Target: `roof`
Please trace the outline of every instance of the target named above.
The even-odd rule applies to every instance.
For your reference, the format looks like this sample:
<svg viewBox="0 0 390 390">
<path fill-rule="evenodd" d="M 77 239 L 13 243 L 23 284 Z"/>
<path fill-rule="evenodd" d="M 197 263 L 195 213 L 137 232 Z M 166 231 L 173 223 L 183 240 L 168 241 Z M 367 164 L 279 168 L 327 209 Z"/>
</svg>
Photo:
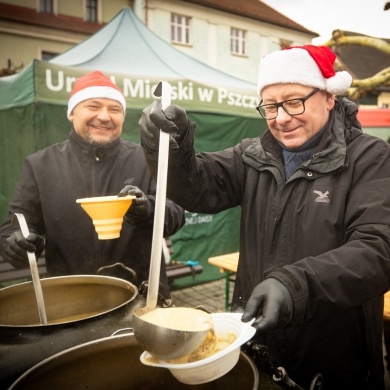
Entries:
<svg viewBox="0 0 390 390">
<path fill-rule="evenodd" d="M 28 25 L 32 25 L 54 29 L 86 34 L 93 34 L 106 23 L 98 23 L 88 22 L 80 18 L 62 14 L 55 15 L 38 12 L 32 8 L 9 4 L 0 2 L 0 20 L 4 20 Z M 238 15 L 259 21 L 268 23 L 312 35 L 317 38 L 318 34 L 309 30 L 280 13 L 276 10 L 258 0 L 246 0 L 240 2 L 236 0 L 182 0 L 182 1 L 213 9 Z"/>
<path fill-rule="evenodd" d="M 351 44 L 347 45 L 341 45 L 333 48 L 339 59 L 355 79 L 360 79 L 369 78 L 390 65 L 390 55 L 370 46 Z M 367 36 L 362 34 L 346 31 L 343 32 L 348 36 Z M 387 42 L 390 43 L 390 39 L 382 39 Z"/>
<path fill-rule="evenodd" d="M 312 35 L 316 37 L 320 36 L 317 33 L 310 30 L 288 18 L 273 8 L 258 0 L 246 0 L 242 1 L 232 0 L 182 0 L 182 1 L 230 13 L 238 15 L 259 21 L 268 23 L 290 29 Z"/>
<path fill-rule="evenodd" d="M 9 4 L 0 2 L 0 20 L 35 26 L 44 27 L 59 30 L 67 31 L 89 35 L 94 33 L 105 24 L 97 23 L 87 22 L 81 18 L 74 17 L 62 14 L 56 15 L 38 12 L 32 8 Z"/>
</svg>

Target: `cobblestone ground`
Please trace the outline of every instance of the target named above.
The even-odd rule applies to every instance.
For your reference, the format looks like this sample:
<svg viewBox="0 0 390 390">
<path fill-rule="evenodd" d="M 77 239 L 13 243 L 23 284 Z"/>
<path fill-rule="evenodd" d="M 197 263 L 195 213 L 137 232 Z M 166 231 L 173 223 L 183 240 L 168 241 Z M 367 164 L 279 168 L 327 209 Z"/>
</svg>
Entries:
<svg viewBox="0 0 390 390">
<path fill-rule="evenodd" d="M 175 306 L 188 307 L 195 307 L 200 305 L 213 312 L 224 312 L 225 311 L 225 278 L 218 280 L 171 292 L 172 299 Z M 230 296 L 231 297 L 233 289 L 233 283 L 230 283 Z"/>
</svg>

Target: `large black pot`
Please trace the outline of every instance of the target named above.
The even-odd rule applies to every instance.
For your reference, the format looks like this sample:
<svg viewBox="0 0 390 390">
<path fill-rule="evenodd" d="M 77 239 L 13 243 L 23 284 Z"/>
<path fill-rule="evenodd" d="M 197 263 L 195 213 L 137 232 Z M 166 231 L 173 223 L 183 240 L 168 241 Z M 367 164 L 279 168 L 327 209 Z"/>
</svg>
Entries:
<svg viewBox="0 0 390 390">
<path fill-rule="evenodd" d="M 122 328 L 128 328 L 132 326 L 131 322 L 133 311 L 137 308 L 145 305 L 145 300 L 138 293 L 137 287 L 126 280 L 109 276 L 79 275 L 42 279 L 41 282 L 48 322 L 48 325 L 39 324 L 39 315 L 32 282 L 23 283 L 8 287 L 0 290 L 0 388 L 5 389 L 18 377 L 28 369 L 46 358 L 66 349 L 94 340 L 110 336 L 116 331 Z"/>
<path fill-rule="evenodd" d="M 271 381 L 259 374 L 257 369 L 251 358 L 242 351 L 236 366 L 224 376 L 211 382 L 199 385 L 185 385 L 180 382 L 166 369 L 147 366 L 140 363 L 140 356 L 143 351 L 137 343 L 133 335 L 123 335 L 105 338 L 84 344 L 59 353 L 41 362 L 26 372 L 11 386 L 9 390 L 33 390 L 37 389 L 76 390 L 92 389 L 96 390 L 109 389 L 117 390 L 132 389 L 138 390 L 147 389 L 168 389 L 172 390 L 181 389 L 189 389 L 194 390 L 203 389 L 222 390 L 236 388 L 243 390 L 250 390 L 259 389 L 265 390 L 280 389 Z"/>
</svg>

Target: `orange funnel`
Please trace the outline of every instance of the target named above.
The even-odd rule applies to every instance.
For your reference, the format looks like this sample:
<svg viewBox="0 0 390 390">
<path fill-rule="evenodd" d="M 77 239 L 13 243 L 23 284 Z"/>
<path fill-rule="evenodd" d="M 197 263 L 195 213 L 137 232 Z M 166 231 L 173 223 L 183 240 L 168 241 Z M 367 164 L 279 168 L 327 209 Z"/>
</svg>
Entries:
<svg viewBox="0 0 390 390">
<path fill-rule="evenodd" d="M 97 197 L 78 199 L 76 200 L 91 218 L 95 227 L 99 240 L 119 238 L 120 232 L 122 228 L 123 218 L 130 206 L 135 196 L 118 197 L 116 196 L 106 196 L 102 197 Z"/>
</svg>

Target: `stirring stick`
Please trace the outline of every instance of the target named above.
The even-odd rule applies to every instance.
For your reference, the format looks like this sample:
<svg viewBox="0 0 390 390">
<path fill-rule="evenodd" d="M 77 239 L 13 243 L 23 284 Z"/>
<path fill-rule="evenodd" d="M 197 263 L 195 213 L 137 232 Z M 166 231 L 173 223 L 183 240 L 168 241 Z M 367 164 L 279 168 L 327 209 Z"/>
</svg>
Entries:
<svg viewBox="0 0 390 390">
<path fill-rule="evenodd" d="M 145 311 L 154 310 L 157 305 L 159 284 L 161 263 L 163 233 L 165 216 L 166 194 L 168 164 L 169 148 L 169 134 L 160 130 L 158 165 L 156 191 L 155 211 L 152 242 L 151 259 L 149 277 L 149 282 L 146 305 Z M 161 89 L 161 102 L 163 110 L 171 104 L 171 86 L 168 82 L 161 81 L 156 90 Z"/>
<path fill-rule="evenodd" d="M 31 271 L 33 284 L 37 301 L 40 320 L 41 324 L 45 325 L 47 324 L 47 320 L 42 290 L 39 276 L 35 254 L 32 252 L 27 252 L 30 267 Z M 18 220 L 23 235 L 26 239 L 29 234 L 29 230 L 24 216 L 23 214 L 16 213 L 14 214 Z"/>
</svg>

